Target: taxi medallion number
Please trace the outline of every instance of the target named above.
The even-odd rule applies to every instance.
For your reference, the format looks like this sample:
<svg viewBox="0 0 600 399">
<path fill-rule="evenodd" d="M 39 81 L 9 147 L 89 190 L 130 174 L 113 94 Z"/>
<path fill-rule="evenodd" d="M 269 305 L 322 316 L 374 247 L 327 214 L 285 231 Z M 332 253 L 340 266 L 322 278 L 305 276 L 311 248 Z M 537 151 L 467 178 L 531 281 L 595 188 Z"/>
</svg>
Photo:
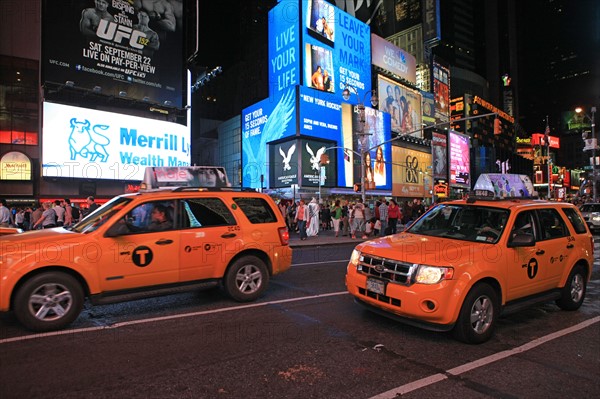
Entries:
<svg viewBox="0 0 600 399">
<path fill-rule="evenodd" d="M 376 279 L 370 278 L 368 278 L 367 281 L 366 288 L 367 290 L 378 294 L 385 295 L 385 282 Z"/>
</svg>

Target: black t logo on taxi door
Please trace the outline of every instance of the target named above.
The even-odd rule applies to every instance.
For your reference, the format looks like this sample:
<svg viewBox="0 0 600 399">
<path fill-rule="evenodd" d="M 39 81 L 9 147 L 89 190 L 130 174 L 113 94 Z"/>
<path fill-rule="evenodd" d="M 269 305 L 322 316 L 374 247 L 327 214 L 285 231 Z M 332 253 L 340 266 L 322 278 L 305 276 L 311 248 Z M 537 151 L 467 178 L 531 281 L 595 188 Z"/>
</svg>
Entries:
<svg viewBox="0 0 600 399">
<path fill-rule="evenodd" d="M 148 265 L 152 262 L 153 256 L 152 250 L 146 246 L 139 246 L 134 249 L 132 257 L 132 260 L 135 265 L 140 267 L 144 267 Z"/>
<path fill-rule="evenodd" d="M 538 267 L 538 263 L 536 259 L 535 258 L 531 258 L 527 266 L 527 273 L 529 278 L 532 279 L 537 275 Z"/>
</svg>

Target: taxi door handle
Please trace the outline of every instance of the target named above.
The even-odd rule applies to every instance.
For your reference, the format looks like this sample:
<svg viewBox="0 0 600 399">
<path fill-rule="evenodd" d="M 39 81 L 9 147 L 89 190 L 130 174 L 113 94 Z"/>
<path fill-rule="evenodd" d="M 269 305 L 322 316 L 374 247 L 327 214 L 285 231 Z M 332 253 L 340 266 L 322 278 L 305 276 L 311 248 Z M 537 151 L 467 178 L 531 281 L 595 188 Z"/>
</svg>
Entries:
<svg viewBox="0 0 600 399">
<path fill-rule="evenodd" d="M 172 244 L 173 242 L 173 240 L 167 239 L 162 239 L 164 240 L 160 240 L 155 243 L 158 245 L 165 245 Z"/>
<path fill-rule="evenodd" d="M 568 243 L 566 247 L 569 249 L 573 248 L 574 246 L 574 244 L 572 243 Z"/>
<path fill-rule="evenodd" d="M 542 255 L 546 252 L 542 249 L 536 251 L 536 255 Z"/>
<path fill-rule="evenodd" d="M 234 233 L 226 233 L 220 236 L 223 238 L 231 238 L 236 237 L 236 234 Z"/>
</svg>

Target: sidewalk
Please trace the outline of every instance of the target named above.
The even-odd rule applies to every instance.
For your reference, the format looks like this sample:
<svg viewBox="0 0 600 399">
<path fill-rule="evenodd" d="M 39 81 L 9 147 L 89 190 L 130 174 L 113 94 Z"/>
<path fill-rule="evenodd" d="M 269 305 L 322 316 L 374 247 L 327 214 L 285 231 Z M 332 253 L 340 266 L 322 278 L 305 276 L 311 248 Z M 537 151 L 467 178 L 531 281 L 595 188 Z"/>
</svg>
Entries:
<svg viewBox="0 0 600 399">
<path fill-rule="evenodd" d="M 305 240 L 300 240 L 299 233 L 295 232 L 290 232 L 290 237 L 289 244 L 291 248 L 297 247 L 316 246 L 325 245 L 348 244 L 352 243 L 357 244 L 366 240 L 359 237 L 352 239 L 351 236 L 342 236 L 340 230 L 340 235 L 336 238 L 333 230 L 320 230 L 317 236 L 309 237 Z M 371 239 L 375 237 L 371 235 L 368 239 Z"/>
</svg>

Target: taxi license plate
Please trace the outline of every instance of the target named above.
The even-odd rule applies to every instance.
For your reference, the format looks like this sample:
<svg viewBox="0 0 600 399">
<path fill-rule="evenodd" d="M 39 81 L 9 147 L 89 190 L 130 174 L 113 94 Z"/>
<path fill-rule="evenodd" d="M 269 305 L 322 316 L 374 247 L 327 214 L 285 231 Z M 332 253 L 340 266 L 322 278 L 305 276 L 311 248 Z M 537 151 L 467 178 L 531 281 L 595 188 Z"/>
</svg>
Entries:
<svg viewBox="0 0 600 399">
<path fill-rule="evenodd" d="M 370 291 L 378 294 L 385 295 L 385 282 L 376 279 L 370 278 L 367 279 L 366 289 Z"/>
</svg>

